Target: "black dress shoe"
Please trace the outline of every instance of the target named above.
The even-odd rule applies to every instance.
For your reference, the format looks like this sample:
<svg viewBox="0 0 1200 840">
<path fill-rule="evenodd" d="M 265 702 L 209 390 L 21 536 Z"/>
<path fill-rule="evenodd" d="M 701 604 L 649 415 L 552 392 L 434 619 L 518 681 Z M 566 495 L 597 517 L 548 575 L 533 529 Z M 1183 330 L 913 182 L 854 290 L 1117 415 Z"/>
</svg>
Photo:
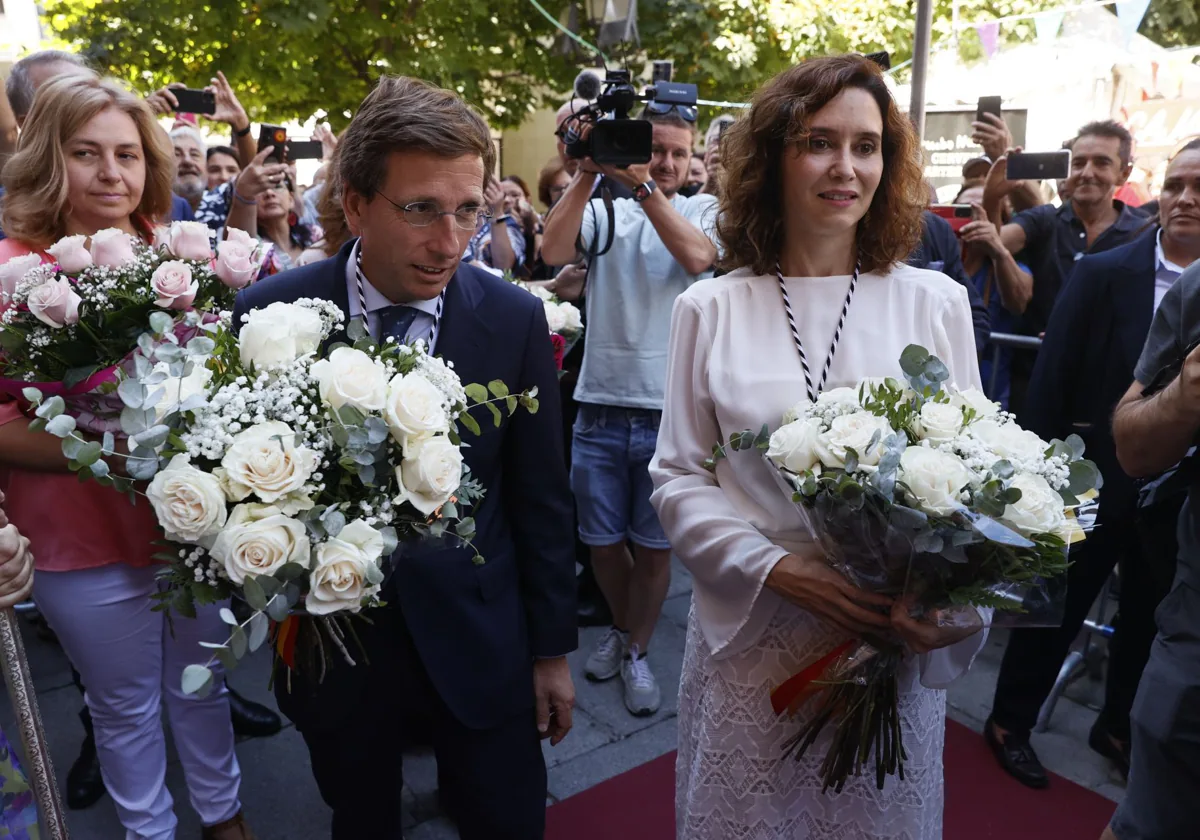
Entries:
<svg viewBox="0 0 1200 840">
<path fill-rule="evenodd" d="M 282 721 L 278 714 L 265 706 L 246 699 L 227 686 L 228 691 L 233 729 L 236 735 L 246 737 L 268 737 L 276 734 L 282 729 Z"/>
<path fill-rule="evenodd" d="M 1033 789 L 1046 789 L 1049 785 L 1049 779 L 1047 774 L 1030 743 L 1028 735 L 1009 733 L 1002 742 L 995 733 L 995 727 L 990 717 L 985 724 L 984 737 L 1002 768 L 1021 783 Z"/>
<path fill-rule="evenodd" d="M 1115 743 L 1112 737 L 1103 723 L 1102 718 L 1098 718 L 1090 730 L 1088 743 L 1093 750 L 1114 763 L 1124 778 L 1128 780 L 1130 760 L 1128 743 L 1122 742 Z"/>
<path fill-rule="evenodd" d="M 66 802 L 69 809 L 74 810 L 87 809 L 98 802 L 106 792 L 96 751 L 94 736 L 89 730 L 82 745 L 80 755 L 68 771 L 66 782 Z"/>
</svg>

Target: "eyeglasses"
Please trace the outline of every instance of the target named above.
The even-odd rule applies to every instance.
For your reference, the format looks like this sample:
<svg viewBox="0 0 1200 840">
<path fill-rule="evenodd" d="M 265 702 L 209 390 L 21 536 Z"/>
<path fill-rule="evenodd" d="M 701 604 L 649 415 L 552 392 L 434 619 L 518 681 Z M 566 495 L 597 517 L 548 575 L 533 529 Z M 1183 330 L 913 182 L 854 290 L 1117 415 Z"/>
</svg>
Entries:
<svg viewBox="0 0 1200 840">
<path fill-rule="evenodd" d="M 698 110 L 696 106 L 692 105 L 683 105 L 650 101 L 644 108 L 644 113 L 658 115 L 667 115 L 674 109 L 682 119 L 688 122 L 694 123 L 697 119 Z"/>
<path fill-rule="evenodd" d="M 452 216 L 458 229 L 474 231 L 482 220 L 490 217 L 490 212 L 483 207 L 468 207 L 453 211 L 441 211 L 436 204 L 424 201 L 401 205 L 381 193 L 378 193 L 386 200 L 395 207 L 403 212 L 406 222 L 412 226 L 420 228 L 432 225 L 443 216 Z"/>
</svg>

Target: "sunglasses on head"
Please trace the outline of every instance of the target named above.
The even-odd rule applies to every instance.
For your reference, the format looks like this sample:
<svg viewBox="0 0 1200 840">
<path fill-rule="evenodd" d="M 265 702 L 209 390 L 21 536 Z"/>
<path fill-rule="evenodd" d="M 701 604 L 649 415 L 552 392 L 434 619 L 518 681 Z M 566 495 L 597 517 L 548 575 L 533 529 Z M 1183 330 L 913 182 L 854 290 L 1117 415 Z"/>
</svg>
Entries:
<svg viewBox="0 0 1200 840">
<path fill-rule="evenodd" d="M 688 122 L 694 123 L 697 118 L 698 110 L 696 106 L 692 105 L 682 105 L 655 101 L 651 101 L 645 105 L 643 113 L 645 114 L 664 115 L 669 114 L 672 110 L 676 111 L 681 118 Z"/>
</svg>

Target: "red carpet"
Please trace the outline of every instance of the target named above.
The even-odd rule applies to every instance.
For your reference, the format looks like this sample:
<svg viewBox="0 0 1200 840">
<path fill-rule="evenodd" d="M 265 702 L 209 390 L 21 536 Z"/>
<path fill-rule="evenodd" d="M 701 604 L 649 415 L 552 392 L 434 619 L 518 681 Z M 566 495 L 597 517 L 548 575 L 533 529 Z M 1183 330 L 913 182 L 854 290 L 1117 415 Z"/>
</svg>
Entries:
<svg viewBox="0 0 1200 840">
<path fill-rule="evenodd" d="M 1056 775 L 1049 791 L 1033 791 L 1012 780 L 996 764 L 981 736 L 961 725 L 948 720 L 946 747 L 946 806 L 943 840 L 1098 840 L 1115 807 L 1111 801 Z M 674 836 L 674 752 L 613 778 L 551 807 L 547 815 L 547 840 L 672 840 Z"/>
</svg>

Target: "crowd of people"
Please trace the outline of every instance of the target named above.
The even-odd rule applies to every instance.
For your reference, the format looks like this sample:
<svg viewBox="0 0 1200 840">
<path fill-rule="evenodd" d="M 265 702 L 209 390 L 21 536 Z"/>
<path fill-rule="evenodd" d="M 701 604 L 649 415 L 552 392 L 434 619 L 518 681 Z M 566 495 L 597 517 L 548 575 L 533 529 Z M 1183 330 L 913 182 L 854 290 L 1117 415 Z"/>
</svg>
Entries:
<svg viewBox="0 0 1200 840">
<path fill-rule="evenodd" d="M 806 61 L 763 85 L 744 116 L 718 115 L 701 133 L 696 106 L 647 109 L 653 140 L 651 163 L 615 168 L 568 152 L 568 125 L 587 103 L 573 98 L 556 112 L 558 151 L 531 185 L 496 168 L 488 127 L 457 96 L 408 79 L 384 78 L 340 137 L 319 128 L 324 161 L 305 190 L 294 166 L 258 149 L 249 118 L 224 74 L 212 78 L 213 124 L 228 126 L 228 141 L 211 146 L 166 87 L 142 99 L 66 52 L 44 51 L 15 64 L 0 103 L 0 160 L 0 260 L 43 251 L 60 237 L 117 227 L 151 244 L 162 223 L 199 220 L 219 243 L 228 227 L 254 232 L 267 249 L 258 280 L 238 299 L 242 310 L 300 297 L 339 299 L 377 332 L 422 337 L 480 382 L 501 364 L 520 388 L 542 381 L 545 360 L 513 357 L 544 324 L 502 274 L 583 304 L 587 328 L 536 419 L 519 419 L 471 452 L 473 474 L 503 500 L 476 515 L 491 550 L 471 603 L 435 616 L 421 594 L 398 592 L 365 637 L 373 662 L 278 698 L 305 739 L 336 838 L 399 836 L 400 751 L 422 741 L 436 748 L 445 803 L 465 838 L 541 837 L 547 780 L 538 740 L 570 731 L 571 677 L 620 681 L 629 714 L 654 715 L 664 694 L 647 658 L 677 555 L 695 578 L 680 698 L 676 817 L 679 838 L 774 837 L 941 837 L 944 687 L 969 667 L 987 634 L 896 620 L 888 600 L 855 588 L 831 569 L 759 462 L 727 462 L 717 478 L 704 465 L 716 440 L 780 416 L 804 394 L 887 374 L 907 344 L 921 343 L 946 362 L 953 382 L 980 387 L 1046 441 L 1079 433 L 1104 477 L 1099 533 L 1073 554 L 1062 625 L 1011 633 L 984 736 L 1004 770 L 1034 789 L 1051 783 L 1029 737 L 1061 665 L 1105 583 L 1119 567 L 1119 608 L 1109 649 L 1106 699 L 1088 743 L 1129 777 L 1128 792 L 1109 830 L 1119 840 L 1190 837 L 1200 785 L 1200 584 L 1190 445 L 1200 424 L 1200 352 L 1197 348 L 1200 241 L 1200 139 L 1176 152 L 1156 200 L 1135 208 L 1115 198 L 1133 168 L 1133 137 L 1116 121 L 1089 122 L 1067 139 L 1072 169 L 1056 187 L 1006 178 L 1014 143 L 1002 117 L 984 114 L 972 129 L 985 154 L 966 163 L 955 204 L 972 208 L 960 229 L 932 210 L 915 135 L 872 61 L 855 55 Z M 33 595 L 45 632 L 62 644 L 85 694 L 83 750 L 65 780 L 70 807 L 90 808 L 108 791 L 130 838 L 174 838 L 177 821 L 165 782 L 164 705 L 206 839 L 252 838 L 242 812 L 234 734 L 270 736 L 282 727 L 278 715 L 241 697 L 226 683 L 203 700 L 182 694 L 179 677 L 200 642 L 221 640 L 216 605 L 172 624 L 151 609 L 157 528 L 147 509 L 70 475 L 56 438 L 30 430 L 22 404 L 0 403 L 0 484 L 8 495 L 0 538 L 0 606 Z M 770 714 L 769 689 L 845 638 L 873 627 L 891 627 L 923 654 L 906 669 L 900 702 L 909 777 L 882 790 L 857 777 L 836 797 L 802 782 L 819 758 L 792 763 L 778 757 L 796 722 Z M 577 624 L 604 627 L 580 674 L 564 672 Z M 993 332 L 1041 339 L 1037 351 L 992 346 Z M 86 529 L 60 529 L 38 511 L 64 505 Z M 506 648 L 486 663 L 465 652 L 486 635 Z M 737 760 L 755 769 L 735 784 L 712 769 Z M 446 574 L 477 575 L 464 557 L 445 555 Z M 396 696 L 404 713 L 379 728 Z"/>
</svg>

